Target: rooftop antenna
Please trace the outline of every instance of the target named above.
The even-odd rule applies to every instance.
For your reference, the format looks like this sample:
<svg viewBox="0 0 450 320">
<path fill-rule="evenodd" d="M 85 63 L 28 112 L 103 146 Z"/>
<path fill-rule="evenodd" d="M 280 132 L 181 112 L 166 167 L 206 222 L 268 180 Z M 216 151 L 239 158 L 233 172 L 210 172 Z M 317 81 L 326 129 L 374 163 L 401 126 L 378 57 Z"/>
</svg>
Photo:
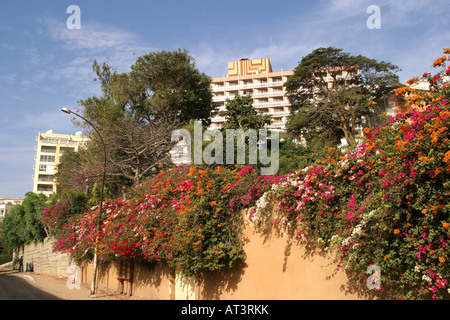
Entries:
<svg viewBox="0 0 450 320">
<path fill-rule="evenodd" d="M 270 47 L 269 58 L 271 61 L 272 47 L 272 37 L 270 34 Z"/>
</svg>

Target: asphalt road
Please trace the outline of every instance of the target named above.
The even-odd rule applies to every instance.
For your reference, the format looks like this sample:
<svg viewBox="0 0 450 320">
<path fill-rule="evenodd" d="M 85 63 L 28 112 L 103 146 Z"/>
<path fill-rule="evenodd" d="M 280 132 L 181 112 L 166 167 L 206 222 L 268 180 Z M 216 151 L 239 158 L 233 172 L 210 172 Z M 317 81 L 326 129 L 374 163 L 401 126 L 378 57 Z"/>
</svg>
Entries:
<svg viewBox="0 0 450 320">
<path fill-rule="evenodd" d="M 61 300 L 61 299 L 46 292 L 34 286 L 25 279 L 17 275 L 14 275 L 9 272 L 4 272 L 0 271 L 0 300 Z"/>
</svg>

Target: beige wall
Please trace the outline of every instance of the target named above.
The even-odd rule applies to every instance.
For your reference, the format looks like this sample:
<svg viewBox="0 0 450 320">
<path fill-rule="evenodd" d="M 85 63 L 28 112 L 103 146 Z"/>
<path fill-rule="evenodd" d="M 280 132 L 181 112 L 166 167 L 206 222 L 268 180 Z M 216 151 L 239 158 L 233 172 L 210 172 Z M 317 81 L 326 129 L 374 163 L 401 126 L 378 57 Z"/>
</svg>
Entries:
<svg viewBox="0 0 450 320">
<path fill-rule="evenodd" d="M 292 299 L 296 300 L 307 299 L 356 299 L 363 298 L 368 291 L 348 290 L 348 279 L 343 271 L 337 271 L 334 265 L 327 266 L 331 261 L 330 257 L 324 257 L 314 253 L 293 241 L 291 236 L 286 235 L 282 230 L 270 227 L 265 234 L 257 233 L 253 226 L 247 225 L 244 232 L 246 258 L 244 262 L 229 270 L 218 273 L 208 273 L 203 275 L 199 281 L 203 285 L 198 289 L 198 296 L 202 299 L 252 299 L 285 300 Z"/>
<path fill-rule="evenodd" d="M 214 300 L 218 299 L 241 300 L 249 299 L 274 300 L 287 300 L 318 299 L 322 300 L 347 299 L 371 299 L 375 297 L 373 290 L 369 291 L 364 285 L 358 287 L 350 283 L 344 271 L 336 269 L 334 264 L 330 264 L 331 257 L 322 256 L 296 243 L 291 236 L 287 236 L 283 231 L 270 225 L 265 234 L 257 233 L 252 225 L 246 224 L 244 231 L 245 251 L 247 255 L 246 260 L 230 269 L 219 272 L 207 272 L 195 278 L 185 278 L 164 264 L 135 263 L 133 270 L 132 296 L 136 299 L 167 300 L 179 299 L 188 300 Z M 105 263 L 100 265 L 99 289 L 104 290 L 108 289 L 108 293 L 118 293 L 119 289 L 118 277 L 128 277 L 128 263 L 117 262 Z M 35 257 L 35 272 L 63 275 L 71 261 L 67 260 L 67 256 L 58 258 L 52 254 L 44 253 L 41 258 Z M 82 283 L 90 285 L 92 281 L 92 265 L 81 265 Z M 129 293 L 129 284 L 125 282 L 124 294 Z M 25 257 L 30 257 L 31 251 L 27 247 Z"/>
</svg>

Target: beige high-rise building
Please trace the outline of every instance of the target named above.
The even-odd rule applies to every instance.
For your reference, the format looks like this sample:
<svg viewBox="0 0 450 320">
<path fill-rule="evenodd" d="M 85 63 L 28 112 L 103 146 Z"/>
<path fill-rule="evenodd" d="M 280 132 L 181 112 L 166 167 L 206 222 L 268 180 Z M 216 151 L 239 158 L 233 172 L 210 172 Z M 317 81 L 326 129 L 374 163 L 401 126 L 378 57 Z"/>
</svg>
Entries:
<svg viewBox="0 0 450 320">
<path fill-rule="evenodd" d="M 84 145 L 88 138 L 81 135 L 81 132 L 78 132 L 74 135 L 56 134 L 51 130 L 46 131 L 48 132 L 38 134 L 36 138 L 37 142 L 34 171 L 33 180 L 33 193 L 42 193 L 48 196 L 56 192 L 56 188 L 55 177 L 56 169 L 64 152 L 69 151 L 77 151 L 80 146 Z"/>
<path fill-rule="evenodd" d="M 273 72 L 270 59 L 266 58 L 262 59 L 243 59 L 239 61 L 228 62 L 228 75 L 218 78 L 213 78 L 211 84 L 214 97 L 212 98 L 219 106 L 219 111 L 226 111 L 226 99 L 232 100 L 235 95 L 250 95 L 253 99 L 253 105 L 260 114 L 268 114 L 272 116 L 273 123 L 268 129 L 285 130 L 285 123 L 289 114 L 289 108 L 290 104 L 286 95 L 284 84 L 294 71 L 285 71 Z M 212 118 L 211 129 L 220 128 L 225 121 L 225 117 L 216 116 Z"/>
</svg>

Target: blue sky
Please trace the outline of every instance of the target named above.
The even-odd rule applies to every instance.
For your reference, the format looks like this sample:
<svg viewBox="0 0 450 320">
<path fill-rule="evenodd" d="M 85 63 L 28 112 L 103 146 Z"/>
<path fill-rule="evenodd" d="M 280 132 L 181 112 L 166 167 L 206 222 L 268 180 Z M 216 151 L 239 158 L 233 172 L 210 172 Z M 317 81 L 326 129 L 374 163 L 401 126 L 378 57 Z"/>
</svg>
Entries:
<svg viewBox="0 0 450 320">
<path fill-rule="evenodd" d="M 239 1 L 193 0 L 176 1 L 110 0 L 33 1 L 1 0 L 0 8 L 0 197 L 22 197 L 32 189 L 32 178 L 37 134 L 51 129 L 55 132 L 72 134 L 79 130 L 72 125 L 71 117 L 59 111 L 62 106 L 76 108 L 79 100 L 99 93 L 98 83 L 93 81 L 92 62 L 107 63 L 120 72 L 127 72 L 137 57 L 153 51 L 187 49 L 194 58 L 198 69 L 213 77 L 223 76 L 227 71 L 227 62 L 247 58 L 253 59 L 271 56 L 274 71 L 291 70 L 297 66 L 302 57 L 319 47 L 335 46 L 348 52 L 394 63 L 403 70 L 398 74 L 403 81 L 431 70 L 431 65 L 435 58 L 442 56 L 442 47 L 450 47 L 450 26 L 448 15 L 450 4 L 447 0 L 414 0 L 404 1 L 370 0 L 290 1 L 243 0 Z M 66 22 L 72 14 L 66 12 L 70 4 L 80 7 L 81 29 L 68 29 Z M 366 11 L 371 4 L 380 7 L 380 29 L 368 29 L 366 23 L 371 14 Z"/>
</svg>

